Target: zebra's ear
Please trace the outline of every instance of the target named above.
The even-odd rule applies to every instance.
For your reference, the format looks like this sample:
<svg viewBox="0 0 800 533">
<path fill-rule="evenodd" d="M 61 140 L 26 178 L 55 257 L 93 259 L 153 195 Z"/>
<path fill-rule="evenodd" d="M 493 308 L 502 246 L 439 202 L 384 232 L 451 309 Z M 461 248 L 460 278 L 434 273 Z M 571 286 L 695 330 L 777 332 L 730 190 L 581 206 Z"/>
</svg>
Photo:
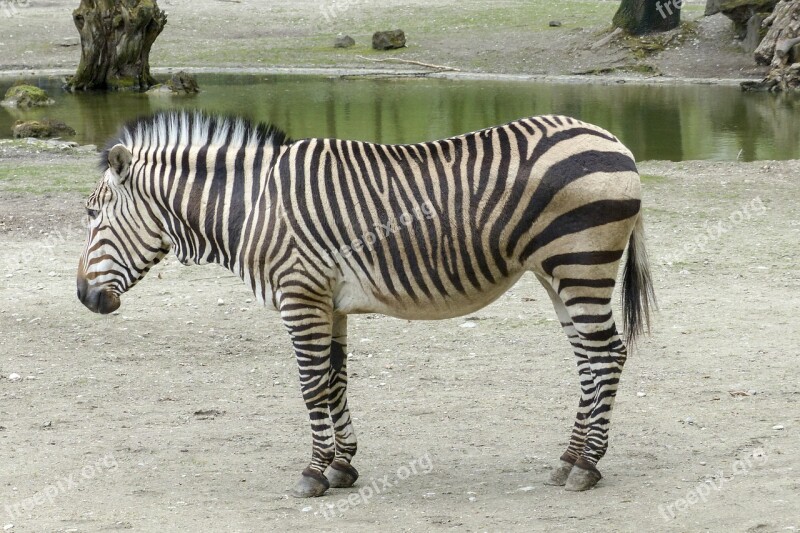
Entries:
<svg viewBox="0 0 800 533">
<path fill-rule="evenodd" d="M 112 172 L 117 180 L 118 184 L 123 184 L 126 180 L 131 166 L 132 158 L 131 152 L 122 144 L 117 144 L 108 152 L 108 160 L 109 168 Z"/>
</svg>

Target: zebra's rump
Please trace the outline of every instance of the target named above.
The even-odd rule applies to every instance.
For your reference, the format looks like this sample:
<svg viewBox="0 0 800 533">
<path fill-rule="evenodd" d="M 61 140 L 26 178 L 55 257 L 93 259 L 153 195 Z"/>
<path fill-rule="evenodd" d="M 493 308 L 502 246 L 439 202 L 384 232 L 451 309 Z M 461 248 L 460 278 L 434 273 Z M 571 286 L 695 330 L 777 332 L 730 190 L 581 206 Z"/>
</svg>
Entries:
<svg viewBox="0 0 800 533">
<path fill-rule="evenodd" d="M 441 318 L 469 313 L 495 299 L 529 269 L 547 276 L 546 259 L 559 255 L 623 249 L 640 206 L 640 185 L 635 163 L 629 151 L 614 136 L 597 127 L 564 117 L 534 117 L 454 138 L 413 145 L 385 145 L 330 139 L 309 139 L 290 144 L 277 162 L 275 175 L 291 232 L 305 250 L 314 250 L 314 257 L 335 269 L 336 302 L 352 312 L 380 312 L 405 318 Z"/>
</svg>

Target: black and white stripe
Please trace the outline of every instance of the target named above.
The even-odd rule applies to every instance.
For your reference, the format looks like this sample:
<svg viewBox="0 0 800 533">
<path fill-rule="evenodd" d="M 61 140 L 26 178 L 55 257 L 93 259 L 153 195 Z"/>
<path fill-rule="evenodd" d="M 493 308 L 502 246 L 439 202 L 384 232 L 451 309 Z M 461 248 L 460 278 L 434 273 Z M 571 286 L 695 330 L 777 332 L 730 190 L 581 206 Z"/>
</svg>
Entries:
<svg viewBox="0 0 800 533">
<path fill-rule="evenodd" d="M 606 451 L 611 411 L 626 352 L 611 312 L 611 297 L 624 249 L 629 246 L 623 281 L 623 311 L 629 341 L 642 331 L 653 296 L 644 247 L 639 178 L 632 155 L 613 135 L 597 127 L 566 117 L 543 115 L 440 141 L 409 145 L 383 145 L 334 139 L 290 140 L 273 128 L 232 119 L 185 113 L 161 113 L 126 126 L 102 157 L 104 178 L 86 205 L 93 219 L 78 275 L 79 298 L 94 311 L 109 312 L 119 306 L 119 297 L 171 248 L 184 264 L 219 263 L 243 278 L 263 304 L 280 311 L 296 351 L 303 395 L 312 422 L 312 459 L 295 491 L 298 496 L 319 496 L 330 486 L 351 486 L 359 475 L 351 465 L 357 444 L 347 404 L 346 315 L 377 312 L 408 319 L 436 319 L 463 315 L 489 304 L 527 272 L 533 272 L 548 292 L 577 358 L 582 392 L 573 434 L 551 481 L 577 491 L 592 487 L 600 477 L 596 464 Z"/>
</svg>

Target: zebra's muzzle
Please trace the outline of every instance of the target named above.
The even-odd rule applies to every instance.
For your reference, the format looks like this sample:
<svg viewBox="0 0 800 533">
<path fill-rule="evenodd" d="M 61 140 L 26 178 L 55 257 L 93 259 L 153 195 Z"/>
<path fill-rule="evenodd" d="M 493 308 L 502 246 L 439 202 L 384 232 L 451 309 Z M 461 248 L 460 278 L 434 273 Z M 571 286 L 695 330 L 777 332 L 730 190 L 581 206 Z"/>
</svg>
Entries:
<svg viewBox="0 0 800 533">
<path fill-rule="evenodd" d="M 79 275 L 77 282 L 77 295 L 79 300 L 90 310 L 96 313 L 103 314 L 108 314 L 117 310 L 120 306 L 120 299 L 118 295 L 108 290 L 102 288 L 94 289 L 89 286 L 87 280 Z"/>
</svg>

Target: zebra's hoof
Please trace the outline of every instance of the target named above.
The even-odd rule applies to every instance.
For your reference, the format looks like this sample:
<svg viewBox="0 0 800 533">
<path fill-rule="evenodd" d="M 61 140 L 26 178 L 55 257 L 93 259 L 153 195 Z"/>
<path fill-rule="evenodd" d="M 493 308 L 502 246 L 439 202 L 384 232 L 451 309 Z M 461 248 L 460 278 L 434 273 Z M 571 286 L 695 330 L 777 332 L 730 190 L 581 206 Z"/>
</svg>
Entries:
<svg viewBox="0 0 800 533">
<path fill-rule="evenodd" d="M 575 464 L 569 474 L 565 486 L 565 490 L 572 491 L 584 491 L 593 488 L 602 477 L 598 469 L 592 464 L 581 458 Z"/>
<path fill-rule="evenodd" d="M 549 479 L 545 483 L 546 485 L 555 486 L 564 486 L 566 483 L 571 471 L 573 468 L 573 464 L 563 460 L 561 460 L 559 465 L 551 471 Z"/>
<path fill-rule="evenodd" d="M 331 488 L 348 488 L 353 486 L 359 476 L 358 472 L 351 464 L 346 461 L 341 459 L 337 459 L 332 463 L 326 471 L 325 475 L 329 482 Z"/>
<path fill-rule="evenodd" d="M 303 473 L 300 480 L 296 485 L 292 491 L 292 496 L 296 498 L 308 498 L 322 496 L 330 486 L 329 482 L 323 474 L 307 468 Z"/>
</svg>

